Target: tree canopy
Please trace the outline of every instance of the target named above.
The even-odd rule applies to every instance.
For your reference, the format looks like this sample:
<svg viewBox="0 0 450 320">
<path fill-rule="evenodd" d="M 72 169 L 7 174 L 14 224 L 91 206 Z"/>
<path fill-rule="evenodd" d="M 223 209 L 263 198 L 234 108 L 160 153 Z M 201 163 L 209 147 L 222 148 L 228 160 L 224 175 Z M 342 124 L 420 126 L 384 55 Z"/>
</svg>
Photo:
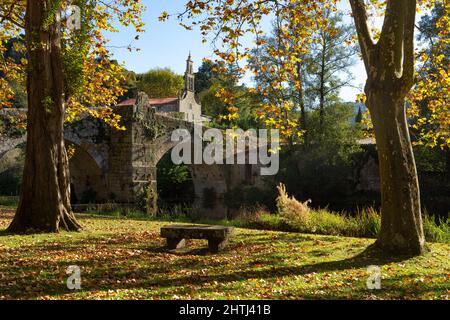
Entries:
<svg viewBox="0 0 450 320">
<path fill-rule="evenodd" d="M 205 41 L 218 41 L 216 52 L 220 60 L 237 65 L 242 73 L 249 71 L 258 76 L 269 73 L 273 76 L 267 79 L 266 86 L 257 88 L 260 94 L 269 95 L 268 87 L 281 91 L 290 82 L 295 81 L 298 91 L 305 85 L 299 80 L 299 71 L 296 65 L 305 59 L 305 54 L 313 52 L 315 47 L 320 46 L 322 42 L 316 30 L 320 29 L 324 32 L 333 32 L 334 24 L 330 22 L 330 12 L 338 12 L 337 0 L 329 1 L 294 1 L 226 0 L 204 1 L 197 0 L 187 2 L 185 11 L 180 14 L 162 13 L 160 19 L 164 20 L 174 16 L 182 19 L 182 25 L 189 29 L 196 26 L 201 30 Z M 439 68 L 433 68 L 434 72 L 426 77 L 417 78 L 418 82 L 408 99 L 412 107 L 408 111 L 409 116 L 416 118 L 415 125 L 418 129 L 421 143 L 433 145 L 449 146 L 448 135 L 448 90 L 438 90 L 448 86 L 448 66 L 443 63 L 442 58 L 446 54 L 442 47 L 449 44 L 447 40 L 449 27 L 448 18 L 449 4 L 442 0 L 425 1 L 419 0 L 417 10 L 428 10 L 437 6 L 441 8 L 441 13 L 445 11 L 441 18 L 434 21 L 436 28 L 435 36 L 441 40 L 433 42 L 435 50 L 441 53 L 434 55 L 434 65 L 439 64 Z M 280 128 L 287 136 L 300 127 L 294 118 L 287 110 L 299 109 L 299 102 L 293 103 L 283 98 L 284 103 L 270 103 L 261 105 L 260 114 L 270 126 Z M 383 16 L 387 4 L 383 1 L 371 0 L 369 1 L 350 1 L 359 4 L 365 4 L 364 11 L 367 16 Z M 268 41 L 264 27 L 264 20 L 268 17 L 273 18 L 279 29 L 275 37 L 277 41 Z M 273 59 L 278 62 L 278 66 L 268 66 L 263 59 L 255 60 L 250 65 L 244 62 L 250 58 L 252 50 L 263 50 L 267 52 L 265 59 Z M 418 116 L 417 103 L 430 96 L 434 97 L 430 102 L 429 114 L 426 118 Z M 242 39 L 252 34 L 256 49 L 244 46 Z M 427 54 L 416 49 L 417 62 L 430 60 Z M 350 44 L 357 39 L 348 34 L 346 39 L 342 38 L 342 44 Z M 374 38 L 378 39 L 382 30 L 376 30 L 374 26 L 369 27 L 374 30 Z M 230 113 L 237 112 L 230 104 Z M 417 73 L 423 67 L 418 64 Z"/>
<path fill-rule="evenodd" d="M 167 68 L 157 68 L 149 71 L 143 74 L 137 75 L 137 90 L 144 92 L 151 98 L 158 98 L 173 97 L 177 96 L 183 88 L 184 84 L 184 80 L 182 76 L 174 73 L 173 71 Z"/>
<path fill-rule="evenodd" d="M 111 59 L 108 44 L 109 40 L 104 36 L 104 31 L 117 32 L 120 24 L 133 27 L 136 33 L 142 32 L 144 25 L 140 17 L 144 7 L 140 1 L 122 0 L 113 1 L 89 0 L 77 0 L 73 1 L 51 0 L 49 4 L 53 10 L 48 12 L 47 23 L 53 22 L 53 15 L 60 11 L 63 22 L 61 25 L 63 66 L 65 76 L 65 93 L 67 105 L 66 120 L 71 121 L 77 119 L 81 114 L 86 113 L 103 120 L 112 126 L 121 129 L 120 118 L 112 112 L 111 108 L 124 93 L 123 85 L 126 80 L 125 69 Z M 19 83 L 25 83 L 27 69 L 29 62 L 25 55 L 26 47 L 24 41 L 11 41 L 22 36 L 26 28 L 25 18 L 27 1 L 3 1 L 0 5 L 0 73 L 6 76 L 0 78 L 0 108 L 13 106 L 16 96 L 21 94 L 13 88 Z M 74 7 L 80 8 L 80 25 L 78 30 L 72 30 L 66 26 L 70 18 L 77 19 L 74 15 Z"/>
</svg>

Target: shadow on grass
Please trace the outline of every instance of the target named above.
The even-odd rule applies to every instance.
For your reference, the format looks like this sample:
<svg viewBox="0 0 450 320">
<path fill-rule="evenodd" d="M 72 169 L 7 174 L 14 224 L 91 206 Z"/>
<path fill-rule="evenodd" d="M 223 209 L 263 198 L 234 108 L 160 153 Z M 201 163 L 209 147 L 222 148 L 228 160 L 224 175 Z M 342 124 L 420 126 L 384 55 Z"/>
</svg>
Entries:
<svg viewBox="0 0 450 320">
<path fill-rule="evenodd" d="M 358 255 L 348 259 L 331 261 L 292 267 L 285 266 L 273 267 L 269 270 L 252 270 L 240 271 L 229 274 L 222 275 L 202 276 L 193 279 L 192 277 L 181 277 L 167 281 L 159 281 L 154 285 L 164 286 L 175 285 L 180 286 L 190 284 L 201 284 L 215 281 L 220 282 L 229 282 L 238 280 L 257 279 L 265 279 L 274 277 L 293 276 L 300 276 L 314 272 L 318 273 L 325 272 L 333 272 L 356 268 L 362 268 L 371 265 L 382 265 L 394 262 L 399 262 L 407 260 L 412 256 L 390 256 L 386 255 L 373 245 L 371 245 Z"/>
<path fill-rule="evenodd" d="M 15 283 L 0 289 L 5 296 L 13 298 L 35 298 L 44 295 L 69 295 L 73 293 L 67 289 L 65 282 L 67 276 L 65 272 L 68 265 L 75 264 L 83 267 L 83 279 L 88 279 L 82 285 L 83 291 L 90 292 L 126 289 L 145 289 L 155 291 L 159 288 L 173 288 L 178 291 L 188 290 L 190 285 L 201 285 L 214 282 L 223 283 L 253 279 L 268 279 L 287 276 L 302 276 L 313 272 L 321 273 L 360 268 L 365 268 L 370 265 L 380 265 L 407 260 L 411 256 L 388 256 L 372 245 L 351 258 L 307 264 L 299 266 L 290 266 L 283 264 L 283 257 L 278 255 L 278 251 L 272 254 L 261 252 L 252 253 L 252 265 L 263 263 L 266 268 L 258 269 L 250 268 L 239 262 L 233 270 L 223 271 L 222 264 L 229 260 L 215 261 L 214 256 L 208 257 L 206 242 L 202 248 L 194 247 L 184 252 L 175 252 L 176 258 L 171 259 L 172 253 L 165 248 L 158 232 L 154 231 L 144 237 L 125 234 L 101 234 L 81 239 L 71 239 L 70 242 L 62 243 L 56 239 L 50 243 L 42 243 L 20 248 L 17 252 L 9 252 L 10 256 L 1 257 L 5 260 L 0 270 L 4 284 Z M 241 250 L 244 246 L 257 245 L 261 243 L 269 243 L 272 239 L 286 243 L 324 240 L 332 242 L 338 240 L 338 237 L 313 237 L 306 235 L 284 233 L 274 235 L 261 233 L 242 235 L 242 241 L 234 242 L 218 255 L 229 254 L 239 255 L 246 252 Z M 71 258 L 62 260 L 52 259 L 40 261 L 19 258 L 35 256 L 55 256 L 69 253 Z M 124 253 L 129 248 L 143 251 L 133 256 Z M 215 267 L 216 274 L 202 274 L 201 270 Z M 319 257 L 322 255 L 321 250 L 315 249 L 309 254 Z M 85 250 L 85 259 L 76 256 L 76 252 Z M 43 270 L 47 278 L 36 278 Z M 24 289 L 32 286 L 33 292 L 26 292 Z M 0 236 L 10 235 L 3 230 Z M 208 286 L 203 286 L 201 290 L 208 290 Z M 169 272 L 174 277 L 168 277 Z M 128 282 L 132 278 L 135 282 Z"/>
<path fill-rule="evenodd" d="M 226 283 L 251 279 L 267 279 L 286 276 L 300 276 L 314 272 L 318 273 L 338 271 L 355 268 L 364 268 L 370 265 L 382 265 L 393 262 L 399 262 L 411 258 L 407 256 L 386 256 L 375 247 L 371 246 L 355 256 L 347 259 L 323 262 L 292 267 L 278 264 L 270 259 L 263 261 L 270 269 L 244 270 L 237 269 L 233 272 L 209 275 L 198 274 L 199 269 L 211 267 L 220 267 L 220 264 L 211 264 L 207 256 L 200 260 L 194 256 L 201 256 L 209 254 L 206 248 L 195 249 L 177 253 L 178 258 L 174 260 L 166 260 L 163 255 L 172 254 L 159 243 L 154 243 L 150 246 L 146 245 L 145 254 L 133 257 L 119 255 L 104 257 L 93 254 L 89 260 L 75 261 L 65 260 L 52 262 L 48 261 L 46 267 L 38 264 L 14 266 L 0 268 L 0 274 L 5 274 L 3 281 L 13 280 L 18 282 L 13 286 L 7 287 L 7 292 L 2 293 L 12 298 L 35 298 L 43 295 L 58 296 L 72 293 L 65 287 L 65 277 L 63 273 L 68 265 L 77 264 L 91 271 L 84 276 L 91 280 L 83 283 L 82 290 L 88 292 L 127 289 L 127 290 L 142 289 L 174 288 L 178 291 L 183 291 L 185 287 L 215 282 Z M 74 251 L 90 244 L 98 244 L 98 239 L 90 239 L 86 241 L 76 241 L 68 245 L 39 245 L 24 249 L 28 252 L 47 254 L 54 249 L 69 251 Z M 51 278 L 37 280 L 33 274 L 40 271 L 45 267 Z M 121 238 L 119 242 L 113 242 L 127 248 L 127 241 L 133 242 L 137 240 Z M 35 284 L 33 292 L 24 292 L 22 288 L 29 286 Z M 179 271 L 180 275 L 169 279 L 166 274 Z M 231 247 L 228 251 L 238 252 L 237 248 Z M 186 274 L 180 271 L 190 270 L 192 274 Z M 103 279 L 113 280 L 104 284 Z M 129 283 L 128 279 L 137 280 Z M 153 261 L 150 265 L 146 261 Z M 21 274 L 20 280 L 16 277 Z M 140 245 L 141 250 L 145 247 Z"/>
</svg>

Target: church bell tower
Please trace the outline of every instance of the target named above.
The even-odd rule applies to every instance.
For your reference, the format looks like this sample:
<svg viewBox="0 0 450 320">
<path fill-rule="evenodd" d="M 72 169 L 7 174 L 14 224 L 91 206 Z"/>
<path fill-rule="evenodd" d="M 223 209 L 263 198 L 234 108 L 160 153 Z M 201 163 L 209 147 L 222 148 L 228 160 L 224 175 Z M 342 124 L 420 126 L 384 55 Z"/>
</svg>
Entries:
<svg viewBox="0 0 450 320">
<path fill-rule="evenodd" d="M 188 58 L 186 62 L 185 82 L 185 91 L 188 92 L 195 92 L 195 85 L 194 87 L 195 80 L 195 76 L 193 72 L 193 62 L 191 59 L 191 55 L 190 52 Z"/>
</svg>

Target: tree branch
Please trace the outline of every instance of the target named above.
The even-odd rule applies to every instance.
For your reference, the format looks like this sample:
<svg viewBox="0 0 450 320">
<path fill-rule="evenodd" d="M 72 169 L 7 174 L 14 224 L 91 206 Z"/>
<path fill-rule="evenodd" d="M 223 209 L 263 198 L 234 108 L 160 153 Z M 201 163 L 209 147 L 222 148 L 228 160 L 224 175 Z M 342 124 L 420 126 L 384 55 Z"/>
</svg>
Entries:
<svg viewBox="0 0 450 320">
<path fill-rule="evenodd" d="M 363 0 L 349 0 L 352 10 L 357 32 L 362 54 L 366 69 L 367 73 L 369 74 L 370 69 L 371 53 L 375 46 L 370 29 L 368 23 L 368 16 L 366 6 Z"/>
<path fill-rule="evenodd" d="M 394 76 L 398 79 L 403 76 L 405 35 L 406 8 L 411 0 L 388 0 L 385 12 L 385 16 L 379 43 L 380 49 L 380 53 L 383 58 L 382 62 L 387 71 L 394 77 Z"/>
<path fill-rule="evenodd" d="M 405 6 L 406 4 L 406 13 L 404 37 L 404 63 L 403 67 L 404 71 L 403 78 L 407 85 L 412 86 L 414 82 L 415 63 L 414 44 L 414 38 L 415 24 L 417 5 L 417 0 L 407 0 Z"/>
</svg>

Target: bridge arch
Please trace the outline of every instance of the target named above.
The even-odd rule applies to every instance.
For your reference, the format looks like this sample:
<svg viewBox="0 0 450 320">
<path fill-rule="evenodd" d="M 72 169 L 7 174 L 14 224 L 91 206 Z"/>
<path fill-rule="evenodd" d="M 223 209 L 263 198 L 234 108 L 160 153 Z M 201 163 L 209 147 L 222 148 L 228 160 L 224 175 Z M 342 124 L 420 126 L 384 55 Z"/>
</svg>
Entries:
<svg viewBox="0 0 450 320">
<path fill-rule="evenodd" d="M 193 204 L 194 214 L 202 216 L 206 215 L 211 218 L 222 218 L 226 217 L 227 213 L 226 207 L 223 203 L 224 199 L 223 199 L 227 191 L 227 185 L 225 173 L 223 169 L 220 165 L 212 164 L 213 165 L 201 164 L 187 164 L 187 167 L 190 173 L 194 187 L 195 198 Z M 179 143 L 171 141 L 171 132 L 154 140 L 154 164 L 156 168 L 163 157 L 172 151 L 172 149 Z M 192 144 L 190 148 L 194 148 Z M 158 182 L 156 179 L 156 187 Z M 213 213 L 214 217 L 210 215 Z"/>
<path fill-rule="evenodd" d="M 23 136 L 10 138 L 9 137 L 3 138 L 0 135 L 0 160 L 7 153 L 12 150 L 16 148 L 20 145 L 26 142 L 26 135 L 21 135 Z"/>
<path fill-rule="evenodd" d="M 71 189 L 71 202 L 76 204 L 101 203 L 105 202 L 109 200 L 107 176 L 100 164 L 92 155 L 88 150 L 79 145 L 77 145 L 70 141 L 66 141 L 66 146 L 70 147 L 70 146 L 74 147 L 75 151 L 69 160 Z"/>
</svg>

